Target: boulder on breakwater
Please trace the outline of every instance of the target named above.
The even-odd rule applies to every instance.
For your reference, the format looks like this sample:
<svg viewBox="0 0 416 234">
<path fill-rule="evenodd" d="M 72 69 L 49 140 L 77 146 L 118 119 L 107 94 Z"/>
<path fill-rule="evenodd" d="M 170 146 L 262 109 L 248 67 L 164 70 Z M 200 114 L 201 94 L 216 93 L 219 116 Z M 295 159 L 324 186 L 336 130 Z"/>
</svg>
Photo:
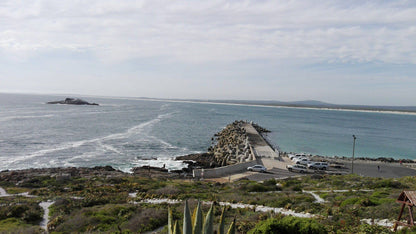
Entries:
<svg viewBox="0 0 416 234">
<path fill-rule="evenodd" d="M 77 98 L 66 98 L 65 100 L 57 101 L 46 102 L 48 103 L 46 104 L 61 104 L 78 105 L 98 105 L 96 106 L 100 105 L 96 103 L 90 103 L 81 99 Z"/>
</svg>

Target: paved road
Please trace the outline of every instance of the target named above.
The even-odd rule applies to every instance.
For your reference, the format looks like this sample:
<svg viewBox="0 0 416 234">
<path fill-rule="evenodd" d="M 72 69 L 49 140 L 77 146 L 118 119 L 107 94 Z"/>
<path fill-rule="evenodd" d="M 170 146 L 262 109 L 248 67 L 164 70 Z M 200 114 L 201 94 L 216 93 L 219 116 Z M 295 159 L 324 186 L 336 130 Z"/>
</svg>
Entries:
<svg viewBox="0 0 416 234">
<path fill-rule="evenodd" d="M 398 178 L 406 176 L 416 176 L 416 170 L 403 166 L 399 164 L 390 163 L 372 162 L 355 162 L 354 165 L 354 173 L 361 176 L 371 177 L 386 178 Z M 246 178 L 250 180 L 258 181 L 262 181 L 274 178 L 278 179 L 296 176 L 304 176 L 313 174 L 314 173 L 311 169 L 308 174 L 302 174 L 294 172 L 290 172 L 285 169 L 273 168 L 266 173 L 252 172 L 248 172 L 239 178 Z M 337 174 L 347 174 L 351 172 L 351 166 L 346 164 L 346 168 L 342 169 L 331 169 L 326 172 Z M 380 166 L 380 171 L 378 171 L 378 166 Z"/>
</svg>

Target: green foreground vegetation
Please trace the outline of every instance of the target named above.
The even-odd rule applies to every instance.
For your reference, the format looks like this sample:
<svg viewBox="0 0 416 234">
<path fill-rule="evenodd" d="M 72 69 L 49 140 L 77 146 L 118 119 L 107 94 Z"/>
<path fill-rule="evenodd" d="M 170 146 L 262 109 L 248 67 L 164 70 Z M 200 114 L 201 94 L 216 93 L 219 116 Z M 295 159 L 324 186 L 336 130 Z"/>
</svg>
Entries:
<svg viewBox="0 0 416 234">
<path fill-rule="evenodd" d="M 400 212 L 400 204 L 394 202 L 403 190 L 416 190 L 416 177 L 407 177 L 396 179 L 368 178 L 355 175 L 332 176 L 326 175 L 315 175 L 279 180 L 269 180 L 262 183 L 245 180 L 224 184 L 212 182 L 187 180 L 157 179 L 127 175 L 123 177 L 104 178 L 100 177 L 82 178 L 73 178 L 58 181 L 53 177 L 46 176 L 32 178 L 27 182 L 16 185 L 0 180 L 0 185 L 9 193 L 27 192 L 38 197 L 28 197 L 18 196 L 0 197 L 0 232 L 41 233 L 39 225 L 43 215 L 43 210 L 39 205 L 40 201 L 52 200 L 56 202 L 50 207 L 50 221 L 48 227 L 51 233 L 93 232 L 100 233 L 139 233 L 156 230 L 162 233 L 168 233 L 168 208 L 172 211 L 173 220 L 183 221 L 184 202 L 169 204 L 164 203 L 158 204 L 140 203 L 144 199 L 168 198 L 183 201 L 187 200 L 190 207 L 197 207 L 198 200 L 215 202 L 213 213 L 214 223 L 219 225 L 222 209 L 217 202 L 225 202 L 286 208 L 294 211 L 314 214 L 315 218 L 299 218 L 278 214 L 257 212 L 249 208 L 240 208 L 236 209 L 226 206 L 224 216 L 225 223 L 231 224 L 235 218 L 235 229 L 237 233 L 277 233 L 293 233 L 295 229 L 297 233 L 391 233 L 390 229 L 375 225 L 363 224 L 361 219 L 384 219 L 395 220 Z M 317 204 L 313 195 L 301 191 L 313 191 L 327 202 Z M 202 203 L 201 208 L 204 215 L 209 211 L 210 204 Z M 402 233 L 412 233 L 412 230 L 401 230 Z M 131 197 L 128 193 L 135 193 L 137 197 Z"/>
</svg>

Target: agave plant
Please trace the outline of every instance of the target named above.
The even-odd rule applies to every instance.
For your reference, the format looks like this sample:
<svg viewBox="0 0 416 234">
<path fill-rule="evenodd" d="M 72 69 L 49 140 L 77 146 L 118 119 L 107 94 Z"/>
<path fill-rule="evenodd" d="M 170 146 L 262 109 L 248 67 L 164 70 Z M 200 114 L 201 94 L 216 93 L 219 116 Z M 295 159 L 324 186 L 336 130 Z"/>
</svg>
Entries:
<svg viewBox="0 0 416 234">
<path fill-rule="evenodd" d="M 213 234 L 214 232 L 213 226 L 214 212 L 214 203 L 212 203 L 210 208 L 205 218 L 205 222 L 202 222 L 203 218 L 201 204 L 199 200 L 197 206 L 194 211 L 191 219 L 191 217 L 187 201 L 185 201 L 184 210 L 184 215 L 182 233 L 185 234 Z M 180 234 L 180 227 L 176 219 L 174 226 L 172 226 L 173 222 L 172 210 L 169 207 L 168 212 L 168 234 Z M 223 208 L 220 220 L 218 234 L 224 234 L 225 224 L 224 225 L 225 213 L 225 208 Z M 235 234 L 235 218 L 229 228 L 227 234 Z"/>
</svg>

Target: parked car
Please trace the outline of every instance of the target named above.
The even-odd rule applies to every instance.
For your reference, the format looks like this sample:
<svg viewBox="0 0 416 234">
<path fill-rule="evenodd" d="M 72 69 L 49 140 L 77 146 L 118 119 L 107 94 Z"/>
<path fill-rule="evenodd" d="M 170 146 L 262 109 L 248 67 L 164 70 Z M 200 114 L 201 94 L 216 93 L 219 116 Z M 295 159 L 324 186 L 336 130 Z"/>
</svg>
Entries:
<svg viewBox="0 0 416 234">
<path fill-rule="evenodd" d="M 307 171 L 307 170 L 306 166 L 298 164 L 293 164 L 295 165 L 287 165 L 286 167 L 289 171 L 294 172 L 306 173 Z"/>
<path fill-rule="evenodd" d="M 307 159 L 307 157 L 302 157 L 304 156 L 300 157 L 295 157 L 291 160 L 295 163 L 300 160 L 303 159 Z"/>
<path fill-rule="evenodd" d="M 305 158 L 308 157 L 304 154 L 294 154 L 296 155 L 290 154 L 289 156 L 289 160 L 290 158 L 293 162 L 295 159 L 301 158 Z"/>
<path fill-rule="evenodd" d="M 307 164 L 311 162 L 308 158 L 301 158 L 297 160 L 295 160 L 296 165 L 297 164 L 301 164 L 306 166 Z"/>
<path fill-rule="evenodd" d="M 265 172 L 268 170 L 262 165 L 253 165 L 255 166 L 248 167 L 247 170 L 250 171 Z"/>
<path fill-rule="evenodd" d="M 315 169 L 326 170 L 329 166 L 327 162 L 311 162 L 307 164 L 307 168 L 311 169 Z"/>
</svg>

